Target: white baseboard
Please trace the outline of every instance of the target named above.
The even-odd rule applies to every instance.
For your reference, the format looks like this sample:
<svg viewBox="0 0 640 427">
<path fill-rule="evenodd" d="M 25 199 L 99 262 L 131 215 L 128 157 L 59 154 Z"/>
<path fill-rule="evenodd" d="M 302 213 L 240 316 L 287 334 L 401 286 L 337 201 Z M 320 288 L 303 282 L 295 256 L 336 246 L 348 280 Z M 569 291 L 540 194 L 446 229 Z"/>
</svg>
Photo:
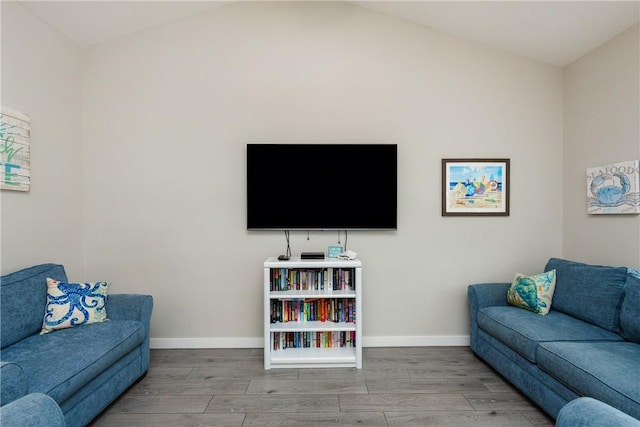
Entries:
<svg viewBox="0 0 640 427">
<path fill-rule="evenodd" d="M 195 349 L 218 348 L 262 348 L 264 339 L 261 337 L 257 338 L 150 338 L 150 348 L 155 349 Z"/>
<path fill-rule="evenodd" d="M 254 338 L 150 338 L 150 347 L 153 349 L 196 349 L 219 348 L 263 348 L 263 337 L 256 337 Z M 377 337 L 363 337 L 363 347 L 409 347 L 432 346 L 469 346 L 469 336 L 395 336 Z"/>
<path fill-rule="evenodd" d="M 469 346 L 470 342 L 470 336 L 383 336 L 377 337 L 363 337 L 363 347 L 410 347 L 433 346 Z"/>
</svg>

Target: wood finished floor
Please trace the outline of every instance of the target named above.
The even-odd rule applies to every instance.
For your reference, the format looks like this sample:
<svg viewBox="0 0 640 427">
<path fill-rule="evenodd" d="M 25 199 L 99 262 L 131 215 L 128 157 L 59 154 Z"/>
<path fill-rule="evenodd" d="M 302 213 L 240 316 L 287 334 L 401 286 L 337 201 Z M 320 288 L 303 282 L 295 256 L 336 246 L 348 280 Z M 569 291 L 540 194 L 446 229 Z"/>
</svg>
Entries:
<svg viewBox="0 0 640 427">
<path fill-rule="evenodd" d="M 480 427 L 553 425 L 553 420 L 486 365 L 474 356 L 468 347 L 406 347 L 402 348 L 363 348 L 363 368 L 307 369 L 263 369 L 263 350 L 256 349 L 151 350 L 151 366 L 146 377 L 127 391 L 92 423 L 92 427 L 127 426 L 265 426 L 469 426 Z"/>
</svg>

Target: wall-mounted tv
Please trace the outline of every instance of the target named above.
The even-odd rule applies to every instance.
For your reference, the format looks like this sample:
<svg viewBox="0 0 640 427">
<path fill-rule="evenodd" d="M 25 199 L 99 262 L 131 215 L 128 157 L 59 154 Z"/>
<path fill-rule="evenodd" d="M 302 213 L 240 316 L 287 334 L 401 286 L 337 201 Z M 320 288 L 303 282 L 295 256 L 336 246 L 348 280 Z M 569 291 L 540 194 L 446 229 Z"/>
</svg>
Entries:
<svg viewBox="0 0 640 427">
<path fill-rule="evenodd" d="M 247 230 L 397 230 L 397 144 L 247 144 Z"/>
</svg>

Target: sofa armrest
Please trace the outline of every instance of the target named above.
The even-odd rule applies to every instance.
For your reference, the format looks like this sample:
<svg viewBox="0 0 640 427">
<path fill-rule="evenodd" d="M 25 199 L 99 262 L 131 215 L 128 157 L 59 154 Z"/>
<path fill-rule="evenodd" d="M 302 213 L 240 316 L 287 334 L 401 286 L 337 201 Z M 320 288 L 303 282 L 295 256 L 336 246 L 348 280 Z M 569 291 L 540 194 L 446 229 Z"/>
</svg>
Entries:
<svg viewBox="0 0 640 427">
<path fill-rule="evenodd" d="M 509 283 L 500 282 L 496 283 L 485 283 L 468 285 L 468 298 L 470 313 L 470 347 L 475 352 L 477 348 L 477 337 L 478 333 L 477 314 L 479 309 L 486 307 L 504 305 L 508 305 L 507 298 L 507 291 L 511 284 Z"/>
<path fill-rule="evenodd" d="M 27 384 L 22 367 L 12 362 L 0 362 L 0 405 L 5 405 L 26 395 L 27 393 Z"/>
<path fill-rule="evenodd" d="M 63 413 L 57 403 L 50 397 L 41 393 L 31 393 L 0 408 L 0 422 L 2 426 L 61 427 L 67 426 Z"/>
<path fill-rule="evenodd" d="M 148 370 L 150 359 L 149 343 L 150 337 L 150 323 L 153 306 L 153 298 L 151 295 L 131 294 L 113 294 L 108 296 L 106 304 L 107 315 L 110 320 L 136 320 L 142 322 L 146 328 L 145 338 L 142 347 L 142 371 L 146 372 Z"/>
<path fill-rule="evenodd" d="M 151 295 L 129 294 L 112 294 L 107 297 L 106 307 L 108 318 L 112 320 L 136 320 L 146 322 L 150 321 L 153 304 L 153 299 Z"/>
<path fill-rule="evenodd" d="M 507 299 L 507 291 L 512 283 L 500 283 L 490 283 L 474 284 L 469 286 L 468 289 L 469 303 L 477 310 L 484 307 L 503 305 L 508 305 Z"/>
<path fill-rule="evenodd" d="M 619 427 L 640 427 L 640 420 L 634 418 L 625 413 L 602 402 L 588 397 L 581 397 L 570 402 L 563 407 L 558 414 L 556 421 L 556 427 L 587 427 L 596 426 Z"/>
</svg>

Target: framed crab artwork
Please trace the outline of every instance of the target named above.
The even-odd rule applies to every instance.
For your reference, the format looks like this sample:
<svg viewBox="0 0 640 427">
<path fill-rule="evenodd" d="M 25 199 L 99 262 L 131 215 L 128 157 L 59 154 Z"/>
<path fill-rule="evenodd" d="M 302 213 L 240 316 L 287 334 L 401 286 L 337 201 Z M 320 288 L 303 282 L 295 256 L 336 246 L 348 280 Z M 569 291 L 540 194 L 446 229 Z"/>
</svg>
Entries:
<svg viewBox="0 0 640 427">
<path fill-rule="evenodd" d="M 587 169 L 587 208 L 588 214 L 640 214 L 640 160 L 631 160 Z"/>
</svg>

